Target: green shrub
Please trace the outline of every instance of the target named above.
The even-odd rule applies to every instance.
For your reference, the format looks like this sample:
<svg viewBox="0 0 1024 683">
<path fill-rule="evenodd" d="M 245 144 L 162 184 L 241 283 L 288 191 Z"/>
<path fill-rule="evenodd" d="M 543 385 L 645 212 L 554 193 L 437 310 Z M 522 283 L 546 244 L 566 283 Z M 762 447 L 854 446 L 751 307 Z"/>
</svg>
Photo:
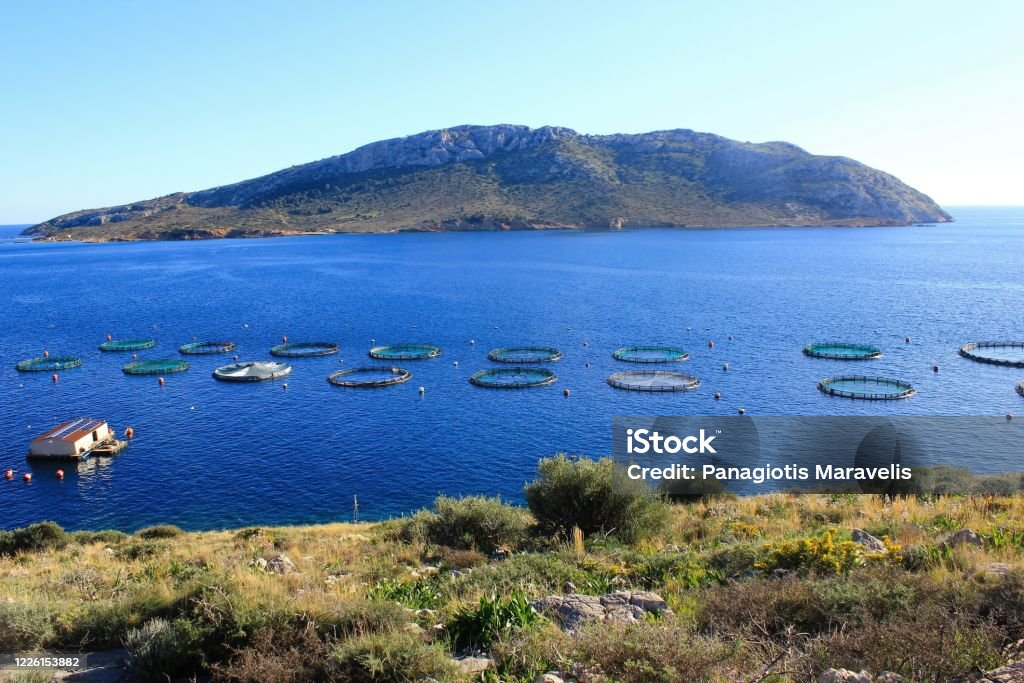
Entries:
<svg viewBox="0 0 1024 683">
<path fill-rule="evenodd" d="M 130 537 L 123 532 L 114 530 L 101 530 L 99 531 L 78 531 L 70 534 L 71 540 L 78 543 L 85 545 L 96 543 L 103 543 L 107 545 L 116 545 Z"/>
<path fill-rule="evenodd" d="M 0 652 L 6 653 L 37 648 L 49 643 L 55 635 L 50 613 L 44 604 L 27 604 L 19 602 L 8 603 L 0 600 Z"/>
<path fill-rule="evenodd" d="M 166 681 L 201 670 L 203 664 L 202 643 L 203 635 L 196 625 L 184 619 L 169 620 L 157 618 L 149 621 L 138 628 L 129 630 L 125 639 L 125 646 L 131 655 L 132 667 L 143 681 Z"/>
<path fill-rule="evenodd" d="M 660 533 L 670 518 L 670 508 L 657 494 L 642 482 L 631 480 L 616 471 L 617 466 L 609 457 L 596 461 L 584 459 L 572 462 L 563 456 L 541 460 L 538 465 L 538 478 L 526 486 L 524 491 L 527 502 L 543 532 L 568 536 L 573 527 L 578 527 L 586 534 L 611 534 L 627 542 L 632 542 Z"/>
<path fill-rule="evenodd" d="M 514 591 L 505 596 L 483 596 L 476 607 L 462 607 L 447 626 L 447 634 L 454 649 L 458 650 L 466 648 L 489 648 L 502 632 L 512 628 L 527 629 L 543 622 L 544 618 L 530 605 L 529 601 L 521 591 Z"/>
<path fill-rule="evenodd" d="M 395 632 L 363 635 L 341 643 L 334 653 L 334 659 L 341 670 L 337 680 L 350 681 L 373 681 L 377 683 L 404 683 L 431 678 L 444 680 L 453 677 L 453 667 L 446 654 L 439 647 L 424 644 L 411 634 L 399 631 Z"/>
<path fill-rule="evenodd" d="M 437 606 L 440 595 L 437 585 L 433 580 L 425 579 L 414 581 L 400 581 L 393 579 L 382 579 L 368 589 L 368 597 L 372 600 L 389 600 L 413 609 L 433 608 Z"/>
<path fill-rule="evenodd" d="M 135 532 L 135 536 L 142 539 L 149 540 L 173 538 L 181 535 L 185 532 L 178 527 L 173 525 L 157 525 L 144 528 Z"/>
<path fill-rule="evenodd" d="M 13 555 L 19 552 L 29 552 L 47 549 L 59 549 L 65 547 L 69 541 L 69 537 L 61 526 L 51 521 L 47 521 L 34 524 L 8 532 L 0 531 L 0 555 Z"/>
<path fill-rule="evenodd" d="M 500 499 L 481 496 L 458 498 L 440 496 L 434 501 L 432 517 L 417 515 L 412 518 L 414 524 L 425 524 L 425 535 L 429 542 L 440 545 L 489 552 L 501 546 L 518 546 L 525 540 L 533 521 L 525 509 L 504 504 Z"/>
</svg>

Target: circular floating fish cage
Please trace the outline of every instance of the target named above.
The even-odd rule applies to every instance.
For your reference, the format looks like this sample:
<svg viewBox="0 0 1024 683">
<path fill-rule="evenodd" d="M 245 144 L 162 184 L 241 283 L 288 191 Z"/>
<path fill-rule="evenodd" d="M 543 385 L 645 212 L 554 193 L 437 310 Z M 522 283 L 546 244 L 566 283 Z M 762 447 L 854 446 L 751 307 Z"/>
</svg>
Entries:
<svg viewBox="0 0 1024 683">
<path fill-rule="evenodd" d="M 67 356 L 69 357 L 40 357 L 22 361 L 16 364 L 16 369 L 21 372 L 40 372 L 61 370 L 65 370 L 81 366 L 83 362 L 81 358 Z"/>
<path fill-rule="evenodd" d="M 156 341 L 151 339 L 135 339 L 131 340 L 118 340 L 106 341 L 98 347 L 100 351 L 109 352 L 123 352 L 143 350 L 151 348 L 156 345 Z"/>
<path fill-rule="evenodd" d="M 280 357 L 311 357 L 331 355 L 339 352 L 339 345 L 327 342 L 300 342 L 298 343 L 286 343 L 275 346 L 269 351 L 272 355 Z"/>
<path fill-rule="evenodd" d="M 551 347 L 504 347 L 492 350 L 488 354 L 488 359 L 495 362 L 510 363 L 533 363 L 554 362 L 562 359 L 563 355 L 558 349 Z"/>
<path fill-rule="evenodd" d="M 441 349 L 436 346 L 428 344 L 397 344 L 395 345 L 382 345 L 372 347 L 369 351 L 369 356 L 376 359 L 383 360 L 415 360 L 433 358 L 441 355 Z"/>
<path fill-rule="evenodd" d="M 404 382 L 412 378 L 412 373 L 405 369 L 394 367 L 359 367 L 336 372 L 327 377 L 327 381 L 335 386 L 363 388 L 382 387 Z"/>
<path fill-rule="evenodd" d="M 1016 385 L 1016 389 L 1017 393 L 1023 397 L 1024 397 L 1024 381 L 1022 381 Z"/>
<path fill-rule="evenodd" d="M 220 367 L 213 371 L 213 377 L 219 380 L 227 382 L 252 382 L 272 380 L 286 376 L 292 372 L 292 366 L 284 363 L 272 361 L 254 361 L 250 362 L 239 362 Z"/>
<path fill-rule="evenodd" d="M 882 356 L 881 350 L 876 347 L 862 344 L 834 342 L 808 343 L 803 349 L 803 353 L 810 357 L 840 360 L 865 360 L 878 358 Z"/>
<path fill-rule="evenodd" d="M 914 395 L 917 391 L 909 383 L 899 380 L 877 377 L 851 375 L 833 377 L 820 380 L 817 386 L 819 390 L 828 395 L 854 399 L 873 400 L 894 400 L 907 398 Z"/>
<path fill-rule="evenodd" d="M 236 344 L 230 341 L 202 341 L 185 344 L 178 348 L 180 353 L 188 355 L 210 355 L 230 352 L 236 349 Z"/>
<path fill-rule="evenodd" d="M 612 355 L 614 359 L 622 361 L 640 363 L 664 363 L 688 360 L 689 354 L 684 350 L 676 347 L 658 346 L 631 346 L 617 349 Z"/>
<path fill-rule="evenodd" d="M 552 384 L 557 380 L 557 376 L 552 371 L 541 368 L 491 368 L 474 373 L 469 379 L 472 384 L 483 387 L 508 389 L 537 387 Z"/>
<path fill-rule="evenodd" d="M 1024 367 L 1024 342 L 1015 341 L 1003 342 L 973 342 L 966 344 L 959 349 L 959 355 L 974 361 L 991 364 L 1013 367 Z"/>
<path fill-rule="evenodd" d="M 628 371 L 615 373 L 608 377 L 607 382 L 611 387 L 627 390 L 649 392 L 669 392 L 690 391 L 696 389 L 701 385 L 700 380 L 691 375 L 677 372 L 648 370 L 650 371 Z"/>
<path fill-rule="evenodd" d="M 173 373 L 185 371 L 190 367 L 189 363 L 182 360 L 172 359 L 156 359 L 152 360 L 144 360 L 131 362 L 123 366 L 122 370 L 125 374 L 132 375 L 149 375 Z"/>
</svg>

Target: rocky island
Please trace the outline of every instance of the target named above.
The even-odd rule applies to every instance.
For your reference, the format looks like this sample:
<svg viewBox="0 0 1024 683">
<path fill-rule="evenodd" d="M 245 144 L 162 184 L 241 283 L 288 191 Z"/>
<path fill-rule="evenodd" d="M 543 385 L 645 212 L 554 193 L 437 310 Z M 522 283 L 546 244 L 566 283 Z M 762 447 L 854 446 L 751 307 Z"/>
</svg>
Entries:
<svg viewBox="0 0 1024 683">
<path fill-rule="evenodd" d="M 932 199 L 888 174 L 848 158 L 815 155 L 787 142 L 748 143 L 684 129 L 637 134 L 585 135 L 563 127 L 490 126 L 467 125 L 368 144 L 353 151 L 226 186 L 174 194 L 118 206 L 72 212 L 30 227 L 25 234 L 44 238 L 100 241 L 272 236 L 311 233 L 577 228 L 908 225 L 952 220 Z"/>
</svg>

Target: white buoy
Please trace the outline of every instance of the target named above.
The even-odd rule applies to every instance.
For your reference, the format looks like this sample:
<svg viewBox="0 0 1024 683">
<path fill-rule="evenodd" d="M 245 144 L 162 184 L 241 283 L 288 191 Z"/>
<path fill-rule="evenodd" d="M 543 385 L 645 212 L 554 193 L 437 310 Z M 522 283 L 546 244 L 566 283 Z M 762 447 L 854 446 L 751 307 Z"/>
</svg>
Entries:
<svg viewBox="0 0 1024 683">
<path fill-rule="evenodd" d="M 729 369 L 729 364 L 727 363 L 723 363 L 722 367 L 723 371 L 728 371 Z"/>
<path fill-rule="evenodd" d="M 423 395 L 425 392 L 425 388 L 422 386 L 420 386 L 418 390 L 419 395 Z"/>
<path fill-rule="evenodd" d="M 283 385 L 283 389 L 287 390 L 288 388 L 288 383 L 284 383 Z"/>
<path fill-rule="evenodd" d="M 459 364 L 458 361 L 453 361 L 453 366 L 457 368 Z"/>
<path fill-rule="evenodd" d="M 475 345 L 475 343 L 476 343 L 474 339 L 472 339 L 468 341 L 470 345 Z"/>
</svg>

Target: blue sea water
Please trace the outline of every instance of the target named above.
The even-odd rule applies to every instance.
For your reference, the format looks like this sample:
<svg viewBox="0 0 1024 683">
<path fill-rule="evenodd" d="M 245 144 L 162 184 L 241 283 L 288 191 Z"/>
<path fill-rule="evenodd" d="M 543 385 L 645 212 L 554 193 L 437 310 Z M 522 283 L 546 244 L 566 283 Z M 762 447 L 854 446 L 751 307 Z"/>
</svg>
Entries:
<svg viewBox="0 0 1024 683">
<path fill-rule="evenodd" d="M 361 519 L 394 516 L 427 505 L 436 494 L 498 494 L 517 501 L 539 458 L 560 452 L 598 456 L 610 452 L 613 415 L 734 415 L 741 406 L 751 415 L 996 415 L 1024 410 L 1014 387 L 1024 370 L 978 364 L 958 357 L 957 347 L 974 339 L 1024 339 L 1024 208 L 961 208 L 952 224 L 918 227 L 409 234 L 120 244 L 18 243 L 0 239 L 0 469 L 17 469 L 15 481 L 0 481 L 0 528 L 51 518 L 70 528 L 132 528 L 169 522 L 193 529 L 351 519 L 356 496 Z M 219 384 L 209 374 L 231 356 L 191 356 L 191 370 L 165 378 L 125 376 L 119 369 L 130 357 L 96 350 L 109 333 L 116 338 L 154 337 L 159 344 L 139 358 L 178 357 L 177 346 L 195 339 L 233 339 L 241 359 L 262 359 L 280 339 L 336 341 L 343 349 L 337 356 L 293 360 L 294 372 L 285 380 L 251 385 Z M 58 482 L 54 465 L 26 462 L 27 441 L 65 419 L 82 415 L 107 419 L 119 430 L 131 425 L 137 436 L 123 456 L 62 467 L 68 475 Z M 665 344 L 687 348 L 692 359 L 675 366 L 704 382 L 694 393 L 647 394 L 615 390 L 604 382 L 610 373 L 632 367 L 609 357 L 617 347 L 636 344 Z M 491 348 L 525 344 L 559 347 L 565 359 L 549 365 L 560 378 L 551 386 L 526 390 L 490 390 L 469 385 L 470 374 L 493 365 L 485 357 Z M 374 390 L 338 389 L 324 380 L 334 370 L 368 364 L 371 344 L 433 342 L 444 348 L 439 359 L 401 362 L 414 376 L 408 383 Z M 820 378 L 853 370 L 903 379 L 917 387 L 917 395 L 903 402 L 861 402 L 827 397 L 814 387 Z M 850 340 L 880 346 L 882 359 L 855 363 L 806 358 L 800 350 L 809 341 Z M 46 349 L 53 355 L 81 355 L 86 363 L 52 382 L 49 373 L 18 374 L 13 365 Z M 970 463 L 980 470 L 1024 469 L 1022 461 Z M 36 473 L 31 484 L 19 480 L 26 469 Z"/>
</svg>

